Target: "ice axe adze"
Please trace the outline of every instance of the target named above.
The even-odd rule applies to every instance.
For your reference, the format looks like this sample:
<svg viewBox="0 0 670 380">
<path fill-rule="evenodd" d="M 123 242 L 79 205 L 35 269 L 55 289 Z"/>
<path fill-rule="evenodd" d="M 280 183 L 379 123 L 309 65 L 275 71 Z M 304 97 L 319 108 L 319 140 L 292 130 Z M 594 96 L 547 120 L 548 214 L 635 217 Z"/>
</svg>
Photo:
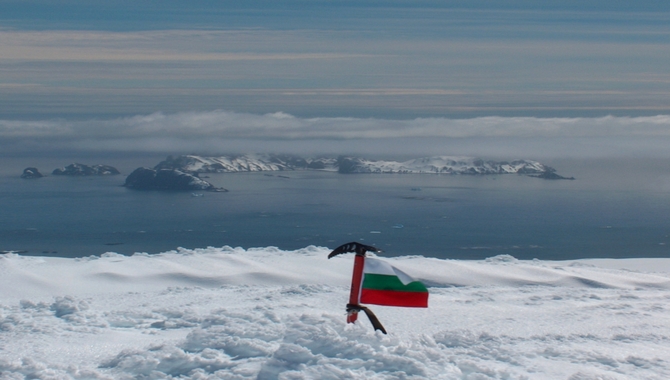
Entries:
<svg viewBox="0 0 670 380">
<path fill-rule="evenodd" d="M 365 259 L 365 254 L 367 251 L 376 252 L 382 252 L 375 247 L 355 242 L 351 242 L 342 245 L 333 250 L 328 256 L 328 259 L 340 254 L 355 252 L 355 257 L 349 302 L 346 307 L 347 315 L 347 323 L 354 323 L 357 319 L 359 311 L 363 311 L 369 319 L 375 330 L 379 330 L 386 334 L 386 331 L 376 316 L 370 309 L 359 304 L 360 293 Z"/>
</svg>

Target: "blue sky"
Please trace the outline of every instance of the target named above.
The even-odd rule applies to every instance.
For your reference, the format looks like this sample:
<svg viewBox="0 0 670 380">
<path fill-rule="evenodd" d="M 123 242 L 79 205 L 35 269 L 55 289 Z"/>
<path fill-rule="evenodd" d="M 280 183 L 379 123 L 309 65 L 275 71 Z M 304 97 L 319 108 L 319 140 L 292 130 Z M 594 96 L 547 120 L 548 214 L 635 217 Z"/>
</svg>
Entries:
<svg viewBox="0 0 670 380">
<path fill-rule="evenodd" d="M 211 119 L 215 115 L 234 115 L 237 121 L 278 112 L 298 119 L 304 128 L 313 118 L 327 118 L 334 132 L 323 139 L 347 139 L 348 127 L 335 122 L 340 119 L 406 121 L 404 134 L 372 126 L 369 139 L 417 137 L 412 122 L 418 118 L 442 120 L 444 125 L 433 130 L 440 139 L 461 136 L 453 130 L 453 120 L 497 117 L 503 120 L 498 129 L 474 128 L 474 137 L 512 136 L 546 138 L 546 132 L 536 122 L 510 126 L 509 118 L 552 120 L 556 126 L 571 118 L 597 119 L 609 116 L 635 120 L 633 136 L 664 136 L 667 125 L 643 127 L 650 117 L 670 114 L 670 12 L 668 2 L 590 1 L 453 1 L 191 1 L 1 1 L 0 10 L 0 136 L 7 140 L 29 136 L 48 139 L 63 135 L 36 125 L 69 124 L 69 130 L 81 130 L 78 123 L 94 120 L 123 123 L 150 115 L 161 115 L 183 121 L 185 113 Z M 107 128 L 106 132 L 95 130 L 88 140 L 124 139 Z M 586 123 L 587 135 L 609 137 L 609 133 Z M 231 127 L 211 132 L 221 139 L 227 138 Z M 557 135 L 576 136 L 569 127 Z M 254 132 L 244 136 L 255 141 L 261 138 Z M 278 119 L 267 115 L 267 124 Z"/>
</svg>

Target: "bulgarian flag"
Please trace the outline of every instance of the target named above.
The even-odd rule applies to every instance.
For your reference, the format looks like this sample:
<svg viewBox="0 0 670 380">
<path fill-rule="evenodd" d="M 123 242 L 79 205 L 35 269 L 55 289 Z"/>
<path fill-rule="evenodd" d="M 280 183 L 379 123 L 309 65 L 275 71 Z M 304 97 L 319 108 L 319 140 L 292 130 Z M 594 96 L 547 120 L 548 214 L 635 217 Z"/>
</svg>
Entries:
<svg viewBox="0 0 670 380">
<path fill-rule="evenodd" d="M 358 300 L 357 304 L 374 304 L 387 306 L 410 307 L 420 307 L 424 308 L 428 307 L 428 290 L 424 284 L 411 278 L 410 276 L 384 261 L 369 257 L 365 257 L 364 260 Z"/>
<path fill-rule="evenodd" d="M 350 242 L 337 247 L 328 255 L 328 259 L 344 253 L 355 252 L 352 280 L 351 284 L 349 302 L 346 309 L 347 313 L 347 323 L 356 323 L 360 310 L 366 314 L 375 329 L 386 334 L 386 330 L 371 310 L 360 304 L 375 304 L 388 306 L 411 307 L 428 307 L 428 291 L 424 284 L 414 280 L 408 275 L 387 263 L 374 258 L 366 257 L 366 252 L 381 252 L 376 247 L 354 242 Z"/>
</svg>

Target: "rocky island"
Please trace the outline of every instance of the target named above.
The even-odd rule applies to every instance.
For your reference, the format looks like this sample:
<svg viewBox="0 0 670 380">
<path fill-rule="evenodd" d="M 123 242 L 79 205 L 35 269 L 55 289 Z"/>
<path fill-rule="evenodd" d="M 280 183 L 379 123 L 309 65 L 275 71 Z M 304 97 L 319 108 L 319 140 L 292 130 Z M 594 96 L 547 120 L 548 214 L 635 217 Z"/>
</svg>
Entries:
<svg viewBox="0 0 670 380">
<path fill-rule="evenodd" d="M 179 191 L 207 191 L 226 192 L 227 190 L 222 188 L 218 188 L 207 182 L 197 177 L 197 175 L 174 169 L 153 169 L 141 167 L 133 171 L 127 178 L 123 186 L 131 189 L 140 190 Z"/>
<path fill-rule="evenodd" d="M 105 165 L 94 165 L 90 166 L 78 163 L 74 163 L 64 167 L 53 170 L 52 175 L 77 176 L 87 176 L 110 175 L 117 175 L 121 173 L 115 168 L 111 166 Z"/>
<path fill-rule="evenodd" d="M 24 168 L 23 174 L 22 172 L 21 178 L 26 179 L 33 179 L 45 177 L 44 176 L 37 168 L 33 167 L 29 167 L 25 169 Z"/>
</svg>

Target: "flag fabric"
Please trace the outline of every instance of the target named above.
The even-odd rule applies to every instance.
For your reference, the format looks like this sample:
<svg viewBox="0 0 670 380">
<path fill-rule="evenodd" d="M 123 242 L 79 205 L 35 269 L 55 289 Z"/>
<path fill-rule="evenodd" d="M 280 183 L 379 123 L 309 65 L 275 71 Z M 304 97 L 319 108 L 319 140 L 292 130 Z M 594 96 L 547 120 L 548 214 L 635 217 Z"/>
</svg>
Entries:
<svg viewBox="0 0 670 380">
<path fill-rule="evenodd" d="M 419 281 L 414 280 L 408 275 L 384 261 L 368 257 L 365 257 L 361 285 L 360 283 L 359 303 L 366 304 L 374 304 L 388 306 L 411 307 L 428 307 L 428 291 L 425 285 Z"/>
</svg>

